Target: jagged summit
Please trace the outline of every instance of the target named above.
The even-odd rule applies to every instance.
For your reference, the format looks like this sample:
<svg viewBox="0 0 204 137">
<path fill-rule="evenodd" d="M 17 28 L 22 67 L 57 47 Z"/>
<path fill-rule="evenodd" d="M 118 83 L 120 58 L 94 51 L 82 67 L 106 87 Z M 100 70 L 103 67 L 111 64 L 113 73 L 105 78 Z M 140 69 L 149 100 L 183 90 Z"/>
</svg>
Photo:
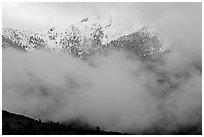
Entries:
<svg viewBox="0 0 204 137">
<path fill-rule="evenodd" d="M 132 53 L 137 55 L 141 59 L 143 59 L 143 56 L 150 58 L 155 58 L 157 54 L 161 53 L 162 46 L 162 42 L 159 33 L 148 31 L 147 26 L 140 29 L 134 29 L 130 26 L 124 24 L 128 23 L 116 21 L 111 17 L 96 16 L 91 18 L 87 17 L 81 20 L 77 23 L 65 27 L 57 28 L 53 27 L 48 30 L 42 31 L 40 32 L 22 31 L 16 29 L 8 28 L 3 28 L 3 35 L 2 33 L 3 41 L 3 46 L 6 47 L 5 45 L 15 45 L 21 47 L 27 51 L 33 51 L 38 49 L 43 48 L 55 51 L 64 51 L 69 53 L 74 56 L 81 57 L 85 57 L 89 55 L 94 53 L 99 52 L 103 49 L 108 47 L 112 47 L 132 52 Z"/>
</svg>

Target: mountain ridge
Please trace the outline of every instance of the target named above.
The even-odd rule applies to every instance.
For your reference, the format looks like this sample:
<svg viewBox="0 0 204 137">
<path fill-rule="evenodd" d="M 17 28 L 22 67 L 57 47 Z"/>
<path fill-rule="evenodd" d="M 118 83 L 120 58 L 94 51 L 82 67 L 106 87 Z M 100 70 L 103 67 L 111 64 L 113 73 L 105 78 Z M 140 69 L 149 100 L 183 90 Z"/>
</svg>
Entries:
<svg viewBox="0 0 204 137">
<path fill-rule="evenodd" d="M 153 32 L 149 30 L 151 26 L 146 26 L 140 29 L 134 30 L 129 28 L 124 25 L 119 25 L 113 22 L 112 18 L 103 18 L 99 16 L 95 19 L 89 18 L 88 17 L 83 19 L 78 23 L 70 25 L 68 28 L 57 28 L 53 27 L 48 30 L 38 32 L 24 31 L 26 30 L 21 31 L 16 29 L 8 28 L 3 28 L 2 41 L 4 45 L 15 45 L 21 47 L 27 51 L 34 51 L 40 49 L 48 49 L 52 51 L 64 51 L 76 57 L 85 58 L 90 54 L 100 52 L 107 48 L 115 48 L 126 51 L 131 52 L 137 56 L 138 56 L 140 60 L 145 59 L 147 55 L 149 59 L 154 59 L 158 54 L 162 53 L 162 44 L 163 44 L 160 33 L 156 31 Z M 7 41 L 4 40 L 7 39 Z"/>
</svg>

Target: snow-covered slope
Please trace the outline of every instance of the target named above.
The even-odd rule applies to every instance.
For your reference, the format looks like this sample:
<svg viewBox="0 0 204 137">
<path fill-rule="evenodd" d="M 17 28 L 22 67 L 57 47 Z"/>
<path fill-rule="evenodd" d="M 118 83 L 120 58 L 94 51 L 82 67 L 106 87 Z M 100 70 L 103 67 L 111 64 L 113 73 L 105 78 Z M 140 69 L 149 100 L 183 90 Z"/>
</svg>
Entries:
<svg viewBox="0 0 204 137">
<path fill-rule="evenodd" d="M 115 21 L 110 17 L 105 17 L 97 16 L 99 17 L 85 18 L 77 23 L 70 25 L 66 27 L 56 28 L 54 27 L 44 31 L 39 32 L 21 31 L 16 29 L 8 28 L 3 28 L 3 39 L 12 42 L 18 46 L 23 48 L 27 51 L 33 51 L 42 48 L 48 49 L 54 51 L 65 51 L 75 56 L 82 57 L 86 56 L 100 50 L 100 49 L 108 47 L 124 47 L 121 49 L 129 51 L 134 51 L 138 56 L 150 54 L 147 52 L 158 52 L 153 54 L 155 55 L 161 51 L 161 41 L 158 34 L 150 32 L 147 28 L 136 29 L 131 26 L 127 25 L 127 23 Z M 140 52 L 142 48 L 144 52 Z M 4 46 L 6 42 L 4 41 Z"/>
</svg>

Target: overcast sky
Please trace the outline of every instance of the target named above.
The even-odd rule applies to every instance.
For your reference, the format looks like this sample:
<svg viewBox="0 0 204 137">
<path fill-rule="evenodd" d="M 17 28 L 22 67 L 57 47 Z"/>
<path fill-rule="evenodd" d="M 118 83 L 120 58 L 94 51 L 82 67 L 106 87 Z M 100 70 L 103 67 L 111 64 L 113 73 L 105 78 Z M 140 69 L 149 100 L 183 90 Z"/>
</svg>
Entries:
<svg viewBox="0 0 204 137">
<path fill-rule="evenodd" d="M 4 3 L 3 6 L 3 27 L 13 27 L 37 30 L 48 28 L 54 26 L 63 26 L 68 24 L 71 23 L 79 21 L 84 18 L 94 16 L 104 15 L 105 16 L 115 16 L 119 14 L 119 12 L 125 14 L 123 13 L 131 10 L 127 8 L 129 8 L 137 6 L 137 4 L 133 4 L 121 3 L 122 4 L 116 3 Z"/>
<path fill-rule="evenodd" d="M 100 16 L 98 15 L 107 16 L 111 16 L 118 19 L 129 21 L 133 23 L 159 22 L 168 14 L 175 13 L 175 11 L 182 12 L 188 12 L 192 14 L 192 17 L 195 16 L 199 19 L 201 19 L 201 3 L 89 3 L 61 3 L 63 2 L 57 3 L 50 3 L 3 3 L 2 13 L 3 27 L 9 27 L 37 31 L 47 29 L 54 26 L 57 27 L 65 26 L 65 25 L 79 21 L 84 18 L 94 16 Z"/>
</svg>

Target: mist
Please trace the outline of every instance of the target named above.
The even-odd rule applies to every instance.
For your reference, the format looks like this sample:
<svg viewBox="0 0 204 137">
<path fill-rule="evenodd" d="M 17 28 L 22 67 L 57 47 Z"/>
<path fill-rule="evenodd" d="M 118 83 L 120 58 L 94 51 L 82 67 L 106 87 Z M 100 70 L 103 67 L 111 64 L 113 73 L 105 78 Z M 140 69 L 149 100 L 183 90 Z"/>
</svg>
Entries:
<svg viewBox="0 0 204 137">
<path fill-rule="evenodd" d="M 155 61 L 151 62 L 141 63 L 135 58 L 130 57 L 127 52 L 113 51 L 109 51 L 107 54 L 91 56 L 86 60 L 75 58 L 66 53 L 41 50 L 29 53 L 16 50 L 11 48 L 3 49 L 2 56 L 2 107 L 7 110 L 36 118 L 40 118 L 44 121 L 49 120 L 64 122 L 68 122 L 74 119 L 79 119 L 93 126 L 98 126 L 107 131 L 116 131 L 132 133 L 139 133 L 156 128 L 165 133 L 170 133 L 184 127 L 199 125 L 201 129 L 202 113 L 202 43 L 201 37 L 202 35 L 201 14 L 201 4 L 185 4 L 181 7 L 171 4 L 166 8 L 153 8 L 140 5 L 139 9 L 143 14 L 138 19 L 140 23 L 147 24 L 153 22 L 165 39 L 163 46 L 165 50 Z"/>
<path fill-rule="evenodd" d="M 95 126 L 99 126 L 106 130 L 111 130 L 129 132 L 138 132 L 150 128 L 155 124 L 168 131 L 177 126 L 197 124 L 201 119 L 202 102 L 201 85 L 202 80 L 200 71 L 192 66 L 180 73 L 172 74 L 163 74 L 150 69 L 145 65 L 139 63 L 123 53 L 117 52 L 112 52 L 105 56 L 99 56 L 93 57 L 86 62 L 72 57 L 64 53 L 52 53 L 45 51 L 40 51 L 33 53 L 27 53 L 21 52 L 11 49 L 6 49 L 3 53 L 3 109 L 9 110 L 14 112 L 23 114 L 44 120 L 52 120 L 62 122 L 80 118 L 83 121 Z M 160 69 L 167 70 L 161 67 Z"/>
</svg>

